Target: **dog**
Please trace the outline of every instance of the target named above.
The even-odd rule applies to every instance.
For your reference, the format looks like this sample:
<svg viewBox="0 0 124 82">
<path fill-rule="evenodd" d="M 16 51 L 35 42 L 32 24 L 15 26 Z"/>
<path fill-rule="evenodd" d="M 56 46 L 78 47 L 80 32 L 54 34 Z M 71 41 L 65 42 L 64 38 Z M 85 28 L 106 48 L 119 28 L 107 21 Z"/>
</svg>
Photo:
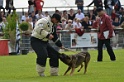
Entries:
<svg viewBox="0 0 124 82">
<path fill-rule="evenodd" d="M 63 53 L 60 54 L 59 57 L 61 61 L 67 65 L 68 65 L 68 69 L 67 69 L 64 74 L 65 76 L 70 69 L 71 69 L 70 75 L 73 75 L 73 72 L 76 70 L 74 69 L 80 66 L 79 70 L 77 71 L 80 72 L 80 70 L 81 70 L 83 66 L 83 61 L 84 63 L 84 67 L 85 67 L 84 71 L 84 75 L 87 71 L 87 67 L 90 60 L 90 54 L 87 52 L 79 52 L 79 53 L 72 55 L 67 55 Z"/>
</svg>

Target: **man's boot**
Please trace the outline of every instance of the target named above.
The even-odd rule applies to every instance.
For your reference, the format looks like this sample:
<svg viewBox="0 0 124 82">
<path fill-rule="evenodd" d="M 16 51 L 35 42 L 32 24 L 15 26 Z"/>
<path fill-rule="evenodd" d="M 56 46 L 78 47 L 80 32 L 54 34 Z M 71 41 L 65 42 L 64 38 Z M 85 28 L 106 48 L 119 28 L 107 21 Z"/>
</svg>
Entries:
<svg viewBox="0 0 124 82">
<path fill-rule="evenodd" d="M 52 67 L 51 66 L 50 71 L 51 76 L 58 76 L 58 67 Z"/>
<path fill-rule="evenodd" d="M 39 76 L 46 76 L 44 75 L 45 67 L 40 66 L 42 65 L 36 64 L 36 71 L 38 72 Z"/>
</svg>

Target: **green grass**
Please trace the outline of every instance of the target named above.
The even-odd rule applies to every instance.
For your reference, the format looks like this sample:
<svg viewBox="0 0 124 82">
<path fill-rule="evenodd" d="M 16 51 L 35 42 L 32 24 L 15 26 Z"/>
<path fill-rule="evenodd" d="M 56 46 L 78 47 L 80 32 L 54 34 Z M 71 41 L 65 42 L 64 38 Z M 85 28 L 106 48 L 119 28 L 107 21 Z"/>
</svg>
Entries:
<svg viewBox="0 0 124 82">
<path fill-rule="evenodd" d="M 0 82 L 124 82 L 124 56 L 123 58 L 124 53 L 124 49 L 119 49 L 121 50 L 114 50 L 114 51 L 116 55 L 117 60 L 114 62 L 110 61 L 109 57 L 105 49 L 103 57 L 103 62 L 95 62 L 97 57 L 97 50 L 93 50 L 89 51 L 91 55 L 91 60 L 89 64 L 87 74 L 84 75 L 83 73 L 84 69 L 83 69 L 79 72 L 75 71 L 73 76 L 70 76 L 69 73 L 65 76 L 63 76 L 64 73 L 67 68 L 67 66 L 60 61 L 59 72 L 59 76 L 50 76 L 49 71 L 49 64 L 47 61 L 46 72 L 45 70 L 46 77 L 39 77 L 36 72 L 35 67 L 35 60 L 36 56 L 35 53 L 29 53 L 28 55 L 24 55 L 8 56 L 0 56 Z M 66 52 L 64 53 L 71 54 L 72 54 L 72 52 Z"/>
</svg>

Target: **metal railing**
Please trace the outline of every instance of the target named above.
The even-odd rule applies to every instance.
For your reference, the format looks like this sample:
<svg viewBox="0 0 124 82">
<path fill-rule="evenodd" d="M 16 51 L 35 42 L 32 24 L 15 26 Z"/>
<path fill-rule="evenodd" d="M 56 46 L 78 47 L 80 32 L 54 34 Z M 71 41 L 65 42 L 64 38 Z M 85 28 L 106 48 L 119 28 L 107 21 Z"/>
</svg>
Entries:
<svg viewBox="0 0 124 82">
<path fill-rule="evenodd" d="M 61 10 L 68 10 L 72 8 L 72 9 L 77 10 L 77 6 L 60 6 L 56 7 L 57 6 L 53 7 L 43 7 L 43 11 L 48 11 L 46 10 L 52 11 L 59 10 L 63 11 Z M 19 7 L 15 9 L 20 10 L 21 10 L 21 11 L 23 15 L 25 11 L 28 11 L 28 7 Z M 84 6 L 84 10 L 87 12 L 89 12 L 89 10 L 93 9 L 94 6 L 91 6 L 87 7 L 89 6 Z M 120 5 L 123 7 L 124 7 L 124 5 Z"/>
</svg>

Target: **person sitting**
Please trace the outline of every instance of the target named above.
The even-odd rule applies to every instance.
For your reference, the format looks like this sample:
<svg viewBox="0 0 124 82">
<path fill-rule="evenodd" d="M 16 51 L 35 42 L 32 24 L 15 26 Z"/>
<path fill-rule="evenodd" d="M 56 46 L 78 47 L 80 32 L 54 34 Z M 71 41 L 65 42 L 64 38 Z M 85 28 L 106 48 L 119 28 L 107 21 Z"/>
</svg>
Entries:
<svg viewBox="0 0 124 82">
<path fill-rule="evenodd" d="M 76 13 L 75 18 L 77 18 L 81 21 L 83 21 L 84 16 L 85 18 L 84 13 L 82 13 L 80 9 L 78 9 L 77 14 Z"/>
<path fill-rule="evenodd" d="M 23 15 L 22 14 L 21 21 L 25 21 L 28 17 L 29 19 L 28 12 L 24 12 L 26 13 Z"/>
<path fill-rule="evenodd" d="M 71 9 L 69 10 L 68 19 L 73 20 L 75 18 L 75 14 L 73 9 Z"/>
<path fill-rule="evenodd" d="M 72 20 L 68 20 L 68 22 L 65 27 L 64 30 L 68 30 L 71 31 L 73 29 Z"/>
<path fill-rule="evenodd" d="M 119 18 L 117 17 L 115 17 L 115 19 L 112 24 L 113 24 L 114 28 L 116 28 L 120 27 L 120 25 Z"/>
<path fill-rule="evenodd" d="M 87 15 L 81 23 L 84 28 L 86 31 L 90 31 L 90 30 L 92 26 L 91 21 L 89 21 L 89 17 Z"/>
</svg>

